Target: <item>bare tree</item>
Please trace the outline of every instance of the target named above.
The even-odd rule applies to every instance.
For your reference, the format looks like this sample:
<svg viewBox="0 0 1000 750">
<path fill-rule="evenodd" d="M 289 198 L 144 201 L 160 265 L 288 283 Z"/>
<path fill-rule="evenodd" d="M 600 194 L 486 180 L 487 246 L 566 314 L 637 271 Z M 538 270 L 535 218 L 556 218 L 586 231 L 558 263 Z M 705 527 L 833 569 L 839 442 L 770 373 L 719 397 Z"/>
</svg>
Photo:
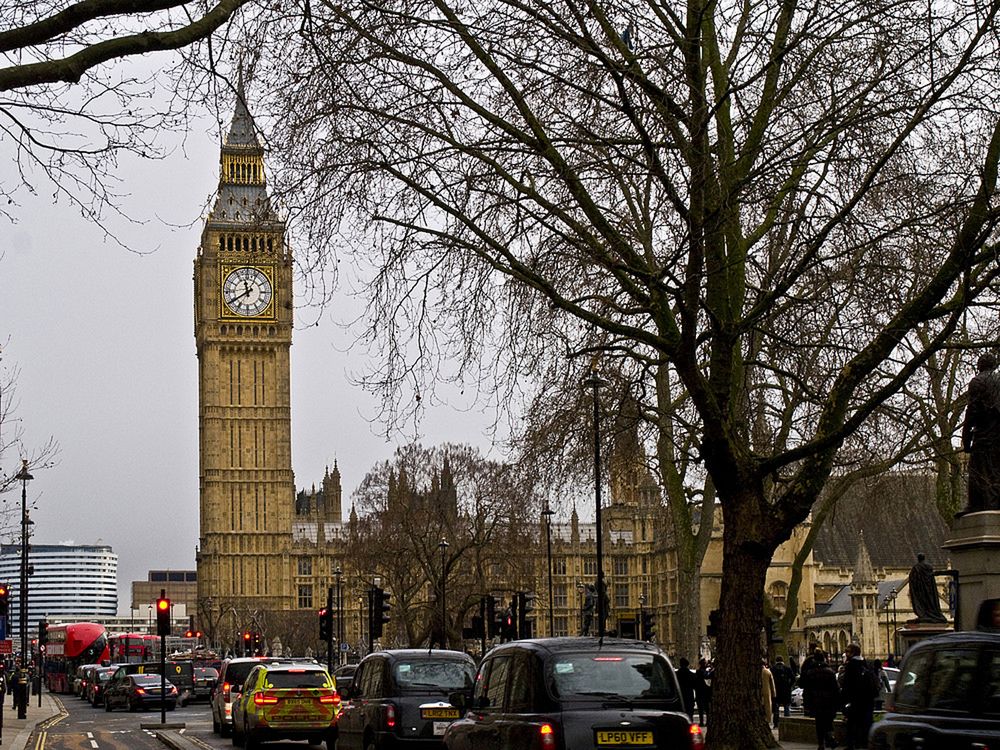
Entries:
<svg viewBox="0 0 1000 750">
<path fill-rule="evenodd" d="M 212 78 L 216 60 L 229 49 L 223 35 L 212 48 L 213 37 L 248 0 L 62 0 L 44 3 L 31 0 L 3 0 L 0 9 L 0 140 L 5 153 L 18 172 L 0 185 L 0 214 L 14 219 L 19 195 L 51 190 L 55 198 L 69 201 L 100 227 L 108 208 L 114 209 L 122 198 L 121 180 L 114 173 L 119 157 L 126 152 L 150 158 L 159 155 L 158 136 L 187 127 L 189 96 Z M 152 53 L 187 49 L 192 58 L 183 61 L 179 55 L 159 57 L 160 67 L 134 59 L 128 67 L 107 64 Z"/>
<path fill-rule="evenodd" d="M 531 541 L 526 520 L 538 508 L 530 487 L 513 467 L 487 460 L 472 446 L 448 444 L 430 449 L 414 444 L 398 449 L 393 459 L 377 466 L 363 479 L 354 497 L 365 518 L 350 557 L 358 569 L 380 577 L 393 596 L 393 621 L 386 629 L 386 641 L 405 646 L 416 646 L 428 642 L 461 644 L 461 629 L 467 614 L 498 581 L 524 581 L 527 575 L 525 555 L 510 555 L 511 548 L 522 552 Z M 490 578 L 496 568 L 496 581 Z"/>
<path fill-rule="evenodd" d="M 590 0 L 388 3 L 348 2 L 310 8 L 307 17 L 279 33 L 269 80 L 283 121 L 275 142 L 289 170 L 283 182 L 301 231 L 321 249 L 335 247 L 371 264 L 367 340 L 385 359 L 369 383 L 394 410 L 420 407 L 399 397 L 404 388 L 427 392 L 445 361 L 454 376 L 484 384 L 503 404 L 560 343 L 564 356 L 612 357 L 618 352 L 670 373 L 692 405 L 691 436 L 724 513 L 722 614 L 710 744 L 715 748 L 773 747 L 774 740 L 759 710 L 759 638 L 765 574 L 775 548 L 807 517 L 840 459 L 842 447 L 953 337 L 968 307 L 996 304 L 995 190 L 1000 146 L 996 2 L 784 4 L 689 1 L 677 7 L 639 0 L 601 5 Z"/>
<path fill-rule="evenodd" d="M 32 449 L 25 444 L 23 424 L 17 415 L 18 401 L 17 392 L 18 368 L 8 363 L 4 349 L 0 345 L 0 495 L 21 489 L 21 482 L 16 478 L 26 460 L 30 473 L 53 467 L 58 457 L 58 443 L 51 437 Z M 20 535 L 20 513 L 15 511 L 16 504 L 5 505 L 0 517 L 0 537 L 12 539 Z"/>
</svg>

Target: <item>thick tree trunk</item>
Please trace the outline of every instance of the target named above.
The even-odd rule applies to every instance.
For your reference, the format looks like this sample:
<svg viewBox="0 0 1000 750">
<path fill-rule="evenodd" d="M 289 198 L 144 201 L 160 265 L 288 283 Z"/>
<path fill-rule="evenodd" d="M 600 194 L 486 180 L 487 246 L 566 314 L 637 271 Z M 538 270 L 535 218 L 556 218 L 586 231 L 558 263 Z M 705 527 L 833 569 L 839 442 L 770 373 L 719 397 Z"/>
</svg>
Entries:
<svg viewBox="0 0 1000 750">
<path fill-rule="evenodd" d="M 700 579 L 701 567 L 701 557 L 694 561 L 678 560 L 678 597 L 677 618 L 675 622 L 675 649 L 677 657 L 685 657 L 695 666 L 700 655 L 700 648 L 702 621 L 701 614 L 701 583 Z M 660 631 L 658 640 L 662 643 L 666 641 L 666 633 Z"/>
<path fill-rule="evenodd" d="M 755 520 L 748 514 L 727 512 L 723 531 L 724 553 L 722 588 L 720 602 L 721 620 L 715 666 L 710 725 L 707 736 L 709 750 L 752 750 L 777 746 L 762 708 L 762 628 L 764 611 L 763 598 L 765 579 L 772 551 L 754 539 Z M 756 501 L 743 498 L 741 505 L 756 505 Z"/>
</svg>

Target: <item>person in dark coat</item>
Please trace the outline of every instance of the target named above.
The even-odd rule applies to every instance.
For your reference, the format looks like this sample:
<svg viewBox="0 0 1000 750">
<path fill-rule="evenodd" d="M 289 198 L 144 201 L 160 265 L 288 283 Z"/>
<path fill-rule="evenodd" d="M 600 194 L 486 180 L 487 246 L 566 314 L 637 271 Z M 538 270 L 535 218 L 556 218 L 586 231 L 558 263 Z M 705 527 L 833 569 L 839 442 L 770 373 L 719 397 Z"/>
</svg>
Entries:
<svg viewBox="0 0 1000 750">
<path fill-rule="evenodd" d="M 811 663 L 808 671 L 804 662 L 799 681 L 803 688 L 804 701 L 808 700 L 811 712 L 815 719 L 815 730 L 819 750 L 837 747 L 833 732 L 833 723 L 840 706 L 840 695 L 836 675 L 827 662 L 825 654 L 817 649 L 806 661 Z"/>
<path fill-rule="evenodd" d="M 784 717 L 790 716 L 791 695 L 795 680 L 795 676 L 790 667 L 785 664 L 781 656 L 777 656 L 771 670 L 775 685 L 775 699 L 773 705 L 773 720 L 774 726 L 778 725 L 780 710 L 783 706 Z"/>
<path fill-rule="evenodd" d="M 692 722 L 694 719 L 694 707 L 696 691 L 696 675 L 690 668 L 690 662 L 685 658 L 679 659 L 679 666 L 676 672 L 679 688 L 685 710 Z"/>
<path fill-rule="evenodd" d="M 817 656 L 823 652 L 818 648 L 817 644 L 814 643 L 809 645 L 809 652 L 802 664 L 799 674 L 799 683 L 803 690 L 803 711 L 806 716 L 812 716 L 811 699 L 811 695 L 808 685 L 808 675 L 817 665 Z"/>
<path fill-rule="evenodd" d="M 841 697 L 847 722 L 847 750 L 867 748 L 868 734 L 873 720 L 874 706 L 876 697 L 867 678 L 868 666 L 861 653 L 859 644 L 852 643 L 847 646 L 845 666 Z"/>
<path fill-rule="evenodd" d="M 699 660 L 699 667 L 696 671 L 696 679 L 695 686 L 696 698 L 699 716 L 699 723 L 706 726 L 712 695 L 712 681 L 714 674 L 714 670 L 711 665 L 704 657 Z"/>
</svg>

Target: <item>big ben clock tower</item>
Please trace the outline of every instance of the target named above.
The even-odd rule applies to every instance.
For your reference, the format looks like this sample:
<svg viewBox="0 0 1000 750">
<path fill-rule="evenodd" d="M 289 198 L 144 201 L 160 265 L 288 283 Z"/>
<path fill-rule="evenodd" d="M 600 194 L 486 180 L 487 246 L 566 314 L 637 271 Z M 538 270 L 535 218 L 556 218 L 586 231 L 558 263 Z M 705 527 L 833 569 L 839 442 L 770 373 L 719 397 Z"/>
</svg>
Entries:
<svg viewBox="0 0 1000 750">
<path fill-rule="evenodd" d="M 271 206 L 266 187 L 262 148 L 240 86 L 233 122 L 221 148 L 221 173 L 217 199 L 205 224 L 194 264 L 195 334 L 199 368 L 200 493 L 200 543 L 197 561 L 199 623 L 205 629 L 250 627 L 254 613 L 291 607 L 289 555 L 294 505 L 294 481 L 291 458 L 289 351 L 292 331 L 292 256 L 285 242 L 285 224 Z"/>
</svg>

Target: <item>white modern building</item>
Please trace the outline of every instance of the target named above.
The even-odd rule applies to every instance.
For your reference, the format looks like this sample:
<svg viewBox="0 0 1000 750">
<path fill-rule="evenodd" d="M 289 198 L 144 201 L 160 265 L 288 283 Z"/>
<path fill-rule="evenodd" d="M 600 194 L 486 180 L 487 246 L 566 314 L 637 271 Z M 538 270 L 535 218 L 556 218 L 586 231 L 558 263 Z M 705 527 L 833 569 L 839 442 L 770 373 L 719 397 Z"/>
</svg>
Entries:
<svg viewBox="0 0 1000 750">
<path fill-rule="evenodd" d="M 110 546 L 98 544 L 94 545 L 61 544 L 57 545 L 31 544 L 28 557 L 29 569 L 27 606 L 27 629 L 30 637 L 37 635 L 37 622 L 44 617 L 50 622 L 112 618 L 116 616 L 118 607 L 117 578 L 118 557 Z M 0 544 L 0 584 L 7 584 L 11 593 L 9 615 L 11 634 L 17 638 L 19 634 L 21 548 L 16 544 Z"/>
</svg>

